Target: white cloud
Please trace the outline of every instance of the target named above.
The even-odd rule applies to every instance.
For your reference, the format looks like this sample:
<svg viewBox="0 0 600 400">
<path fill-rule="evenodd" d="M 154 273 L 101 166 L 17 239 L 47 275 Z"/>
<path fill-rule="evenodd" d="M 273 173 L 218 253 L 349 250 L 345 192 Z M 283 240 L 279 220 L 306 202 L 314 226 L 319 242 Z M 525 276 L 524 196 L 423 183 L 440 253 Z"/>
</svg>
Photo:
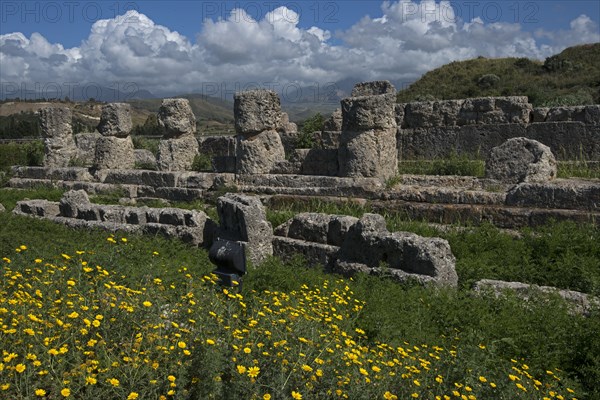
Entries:
<svg viewBox="0 0 600 400">
<path fill-rule="evenodd" d="M 194 42 L 170 28 L 156 24 L 145 15 L 132 10 L 117 18 L 100 20 L 93 24 L 88 37 L 77 47 L 66 49 L 59 43 L 51 43 L 36 32 L 28 38 L 18 32 L 0 36 L 0 82 L 94 82 L 108 86 L 114 82 L 134 82 L 140 87 L 159 94 L 198 90 L 208 83 L 225 83 L 228 91 L 243 88 L 246 83 L 295 82 L 304 85 L 342 80 L 346 78 L 363 79 L 386 79 L 409 82 L 429 70 L 449 62 L 479 56 L 544 58 L 574 44 L 600 41 L 598 22 L 583 14 L 571 22 L 569 29 L 554 31 L 538 30 L 533 34 L 523 30 L 520 24 L 503 22 L 485 23 L 479 18 L 464 22 L 448 2 L 400 0 L 381 4 L 382 15 L 376 18 L 365 16 L 345 31 L 336 33 L 337 42 L 333 45 L 331 32 L 316 26 L 301 28 L 299 13 L 285 7 L 276 8 L 259 20 L 255 20 L 242 9 L 234 9 L 226 19 L 205 20 Z"/>
</svg>

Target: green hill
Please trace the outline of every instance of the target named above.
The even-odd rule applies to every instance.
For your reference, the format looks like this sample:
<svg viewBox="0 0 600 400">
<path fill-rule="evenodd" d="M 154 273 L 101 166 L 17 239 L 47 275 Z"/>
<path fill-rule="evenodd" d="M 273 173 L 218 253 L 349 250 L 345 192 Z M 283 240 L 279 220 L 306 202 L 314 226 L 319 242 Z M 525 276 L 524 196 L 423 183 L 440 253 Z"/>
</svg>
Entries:
<svg viewBox="0 0 600 400">
<path fill-rule="evenodd" d="M 460 99 L 470 97 L 527 95 L 534 106 L 578 105 L 600 103 L 600 42 L 567 48 L 561 53 L 548 58 L 544 62 L 522 58 L 507 58 L 489 59 L 482 57 L 470 60 L 452 62 L 427 73 L 409 87 L 398 93 L 398 102 L 426 100 Z"/>
</svg>

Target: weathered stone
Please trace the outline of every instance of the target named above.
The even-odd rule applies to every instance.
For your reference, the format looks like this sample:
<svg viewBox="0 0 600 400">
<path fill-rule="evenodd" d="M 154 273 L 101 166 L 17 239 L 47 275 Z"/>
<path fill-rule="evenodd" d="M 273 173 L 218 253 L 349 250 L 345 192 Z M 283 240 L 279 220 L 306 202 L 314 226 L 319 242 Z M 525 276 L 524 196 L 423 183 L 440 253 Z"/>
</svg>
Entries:
<svg viewBox="0 0 600 400">
<path fill-rule="evenodd" d="M 536 123 L 545 122 L 549 111 L 550 109 L 546 107 L 542 107 L 540 108 L 534 108 L 532 112 L 531 122 Z"/>
<path fill-rule="evenodd" d="M 586 122 L 586 106 L 575 106 L 573 107 L 554 107 L 549 109 L 546 120 L 548 122 L 558 122 L 556 121 L 565 122 L 571 121 L 580 122 Z"/>
<path fill-rule="evenodd" d="M 396 89 L 389 81 L 385 80 L 386 81 L 378 81 L 362 82 L 355 85 L 351 94 L 352 97 L 369 96 L 388 94 L 396 95 Z"/>
<path fill-rule="evenodd" d="M 328 227 L 327 243 L 334 246 L 341 246 L 343 242 L 346 235 L 351 227 L 359 221 L 359 219 L 355 217 L 349 216 L 335 215 L 331 215 Z"/>
<path fill-rule="evenodd" d="M 95 155 L 94 167 L 98 169 L 130 169 L 134 168 L 135 162 L 135 156 L 133 143 L 131 137 L 123 138 L 112 136 L 103 136 L 97 140 Z"/>
<path fill-rule="evenodd" d="M 74 135 L 74 138 L 77 149 L 76 159 L 80 163 L 87 167 L 92 166 L 94 161 L 96 144 L 98 139 L 101 135 L 96 132 L 91 133 L 81 133 Z"/>
<path fill-rule="evenodd" d="M 69 218 L 78 218 L 79 210 L 86 209 L 90 209 L 90 203 L 89 198 L 87 194 L 84 190 L 70 190 L 64 194 L 59 203 L 59 207 L 61 216 Z"/>
<path fill-rule="evenodd" d="M 273 238 L 273 255 L 283 260 L 284 262 L 292 260 L 296 255 L 302 255 L 309 266 L 320 265 L 329 268 L 333 266 L 339 248 L 338 247 L 325 244 L 294 239 L 282 236 Z"/>
<path fill-rule="evenodd" d="M 396 103 L 395 108 L 395 115 L 396 123 L 398 128 L 402 128 L 406 127 L 405 120 L 405 108 L 407 104 L 405 103 Z"/>
<path fill-rule="evenodd" d="M 327 244 L 328 240 L 328 236 L 329 224 L 331 219 L 329 215 L 318 213 L 302 213 L 293 217 L 289 226 L 287 236 L 291 238 L 318 243 Z"/>
<path fill-rule="evenodd" d="M 339 170 L 338 161 L 338 151 L 335 149 L 318 149 L 298 149 L 293 152 L 289 161 L 293 164 L 298 164 L 299 168 L 298 173 L 305 175 L 332 176 L 336 176 Z"/>
<path fill-rule="evenodd" d="M 55 217 L 59 215 L 60 211 L 59 204 L 56 202 L 52 202 L 45 200 L 26 200 L 18 202 L 12 212 L 17 215 L 31 215 L 39 217 Z"/>
<path fill-rule="evenodd" d="M 395 100 L 395 95 L 389 94 L 384 95 L 355 97 L 346 98 L 341 101 L 343 120 L 342 131 L 366 131 L 374 129 L 379 129 L 383 130 L 396 127 Z"/>
<path fill-rule="evenodd" d="M 122 138 L 126 138 L 129 134 L 133 127 L 131 117 L 131 108 L 130 104 L 124 103 L 109 103 L 103 107 L 99 125 L 97 126 L 97 130 L 104 136 L 113 136 Z"/>
<path fill-rule="evenodd" d="M 503 123 L 524 123 L 526 124 L 530 122 L 530 116 L 533 109 L 532 105 L 528 103 L 528 98 L 524 96 L 513 96 L 509 97 L 501 97 L 495 98 L 495 109 L 503 115 L 498 122 Z M 479 122 L 485 123 L 485 119 L 483 119 Z"/>
<path fill-rule="evenodd" d="M 548 183 L 521 183 L 510 190 L 507 194 L 506 201 L 506 205 L 524 207 L 554 208 L 561 209 L 571 209 L 595 211 L 600 210 L 600 183 L 587 181 L 558 180 Z"/>
<path fill-rule="evenodd" d="M 77 154 L 77 150 L 72 133 L 72 114 L 70 109 L 65 107 L 49 107 L 40 110 L 40 121 L 45 148 L 44 166 L 49 167 L 67 167 Z"/>
<path fill-rule="evenodd" d="M 0 204 L 0 213 L 5 212 L 6 210 L 3 204 L 1 202 Z"/>
<path fill-rule="evenodd" d="M 457 286 L 458 278 L 454 266 L 455 260 L 447 241 L 439 238 L 425 238 L 408 232 L 397 232 L 391 233 L 387 231 L 383 217 L 372 214 L 367 214 L 348 230 L 339 253 L 339 260 L 343 262 L 363 264 L 370 268 L 379 268 L 381 263 L 385 263 L 392 269 L 399 269 L 408 274 L 431 276 L 438 285 Z"/>
<path fill-rule="evenodd" d="M 316 141 L 319 148 L 324 149 L 338 149 L 340 145 L 340 139 L 342 132 L 340 131 L 320 131 L 316 138 Z"/>
<path fill-rule="evenodd" d="M 285 152 L 285 154 L 292 154 L 296 148 L 298 141 L 299 135 L 297 131 L 291 132 L 279 131 L 279 135 Z"/>
<path fill-rule="evenodd" d="M 404 124 L 409 128 L 424 128 L 444 125 L 444 118 L 442 114 L 437 112 L 434 109 L 436 102 L 430 101 L 425 102 L 415 102 L 406 104 L 404 118 Z"/>
<path fill-rule="evenodd" d="M 594 125 L 600 125 L 600 105 L 596 104 L 597 105 L 589 105 L 585 106 L 584 118 L 584 122 L 587 124 Z"/>
<path fill-rule="evenodd" d="M 154 170 L 158 168 L 156 157 L 154 155 L 151 151 L 144 149 L 134 149 L 134 153 L 135 163 L 136 168 L 140 168 Z"/>
<path fill-rule="evenodd" d="M 493 148 L 486 163 L 486 177 L 500 181 L 510 183 L 533 182 L 542 182 L 551 180 L 555 178 L 557 173 L 556 161 L 549 147 L 539 142 L 522 137 L 510 139 L 500 146 Z"/>
<path fill-rule="evenodd" d="M 196 119 L 188 100 L 179 98 L 169 98 L 163 100 L 158 112 L 158 124 L 163 129 L 164 137 L 168 139 L 173 138 L 178 138 L 185 135 L 193 135 L 196 131 Z"/>
<path fill-rule="evenodd" d="M 588 295 L 577 291 L 567 290 L 562 290 L 555 287 L 534 285 L 518 282 L 510 282 L 488 279 L 484 279 L 475 283 L 473 290 L 479 293 L 491 292 L 494 296 L 498 297 L 505 293 L 509 292 L 526 301 L 527 301 L 533 296 L 541 294 L 550 295 L 557 295 L 566 301 L 571 312 L 578 314 L 589 315 L 593 307 L 600 305 L 600 299 Z"/>
<path fill-rule="evenodd" d="M 279 96 L 274 91 L 268 90 L 252 90 L 234 94 L 234 115 L 236 132 L 243 135 L 250 136 L 258 134 L 264 131 L 273 131 L 278 130 L 281 126 L 281 120 L 282 116 Z"/>
<path fill-rule="evenodd" d="M 195 157 L 198 153 L 198 143 L 196 139 L 193 135 L 185 135 L 177 138 L 167 139 L 160 140 L 159 145 L 157 159 L 158 168 L 162 171 L 190 171 Z"/>
<path fill-rule="evenodd" d="M 125 224 L 126 220 L 125 219 L 126 208 L 122 206 L 105 206 L 100 208 L 99 209 L 99 216 L 101 221 L 103 222 L 117 224 Z"/>
<path fill-rule="evenodd" d="M 238 136 L 239 141 L 237 147 L 237 164 L 236 169 L 238 174 L 261 174 L 268 173 L 274 167 L 277 162 L 285 159 L 285 151 L 278 132 L 274 131 L 266 131 L 245 140 L 240 136 Z"/>
<path fill-rule="evenodd" d="M 362 132 L 358 132 L 344 131 L 341 137 L 340 147 L 338 151 L 338 157 L 340 170 L 339 175 L 343 177 L 377 177 L 383 179 L 387 179 L 396 175 L 397 173 L 398 154 L 396 144 L 396 128 L 392 128 L 384 130 L 373 130 Z"/>
<path fill-rule="evenodd" d="M 265 209 L 258 197 L 252 197 L 233 193 L 229 193 L 224 196 L 220 197 L 217 202 L 217 210 L 219 217 L 220 225 L 218 234 L 221 239 L 235 240 L 247 242 L 247 255 L 248 259 L 255 264 L 259 264 L 269 256 L 273 254 L 273 248 L 272 244 L 273 232 L 271 225 L 267 220 Z"/>
<path fill-rule="evenodd" d="M 337 108 L 328 119 L 324 122 L 322 131 L 327 131 L 338 132 L 342 130 L 342 124 L 343 120 L 341 108 Z"/>
<path fill-rule="evenodd" d="M 48 107 L 42 109 L 39 111 L 42 134 L 44 138 L 52 138 L 72 135 L 72 114 L 70 109 L 66 107 Z"/>
<path fill-rule="evenodd" d="M 183 210 L 175 208 L 164 208 L 160 210 L 158 222 L 161 224 L 172 225 L 180 226 L 185 225 L 185 218 Z"/>
</svg>

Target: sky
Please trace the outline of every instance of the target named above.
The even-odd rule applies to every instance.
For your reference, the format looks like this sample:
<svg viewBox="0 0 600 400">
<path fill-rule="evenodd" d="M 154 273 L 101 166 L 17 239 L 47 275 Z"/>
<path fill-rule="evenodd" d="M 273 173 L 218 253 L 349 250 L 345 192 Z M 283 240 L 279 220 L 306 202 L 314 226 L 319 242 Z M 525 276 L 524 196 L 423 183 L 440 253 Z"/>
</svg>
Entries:
<svg viewBox="0 0 600 400">
<path fill-rule="evenodd" d="M 60 92 L 67 96 L 76 87 L 92 87 L 92 94 L 100 88 L 117 89 L 124 97 L 134 96 L 137 91 L 146 90 L 160 96 L 194 92 L 228 99 L 233 92 L 256 87 L 267 87 L 284 94 L 291 89 L 296 95 L 299 88 L 311 88 L 315 93 L 335 88 L 333 82 L 389 79 L 399 86 L 408 85 L 426 72 L 449 62 L 479 57 L 527 57 L 541 60 L 575 44 L 600 42 L 600 1 L 485 1 L 481 0 L 449 1 L 418 0 L 286 1 L 12 1 L 3 0 L 0 4 L 0 97 L 17 97 L 24 92 Z"/>
</svg>

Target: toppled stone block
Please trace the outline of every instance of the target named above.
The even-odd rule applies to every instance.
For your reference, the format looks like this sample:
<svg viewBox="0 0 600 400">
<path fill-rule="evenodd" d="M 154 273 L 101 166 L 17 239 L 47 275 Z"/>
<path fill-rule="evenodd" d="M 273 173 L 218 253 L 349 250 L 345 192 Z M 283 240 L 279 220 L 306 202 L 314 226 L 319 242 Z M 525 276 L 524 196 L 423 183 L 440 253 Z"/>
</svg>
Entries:
<svg viewBox="0 0 600 400">
<path fill-rule="evenodd" d="M 475 283 L 473 290 L 479 293 L 491 292 L 494 296 L 498 297 L 507 292 L 512 292 L 518 297 L 526 301 L 530 299 L 532 295 L 539 294 L 554 294 L 560 296 L 567 302 L 571 312 L 578 314 L 589 315 L 593 307 L 600 305 L 600 299 L 593 297 L 581 292 L 569 290 L 563 290 L 554 287 L 533 285 L 519 282 L 509 282 L 497 280 L 484 279 Z"/>
<path fill-rule="evenodd" d="M 236 93 L 234 97 L 234 107 L 235 129 L 238 134 L 250 136 L 258 134 L 264 131 L 275 131 L 280 129 L 282 115 L 279 96 L 273 91 L 260 89 Z"/>
<path fill-rule="evenodd" d="M 17 215 L 30 215 L 40 217 L 56 217 L 60 215 L 59 204 L 55 202 L 51 202 L 46 200 L 26 200 L 18 202 L 12 212 Z"/>
<path fill-rule="evenodd" d="M 158 112 L 158 124 L 163 130 L 164 138 L 178 138 L 187 135 L 193 135 L 196 131 L 196 119 L 188 100 L 179 98 L 169 98 L 163 100 Z"/>
<path fill-rule="evenodd" d="M 221 239 L 243 241 L 249 243 L 246 247 L 248 253 L 246 258 L 257 265 L 273 254 L 273 246 L 272 244 L 273 232 L 271 225 L 267 220 L 265 209 L 258 197 L 252 197 L 233 193 L 229 193 L 224 196 L 220 197 L 217 202 L 217 211 L 219 216 L 220 226 L 217 234 Z"/>
<path fill-rule="evenodd" d="M 385 220 L 382 216 L 374 214 L 366 214 L 359 221 L 350 228 L 340 248 L 339 257 L 340 263 L 361 264 L 370 269 L 380 268 L 380 264 L 385 263 L 393 270 L 402 270 L 401 275 L 408 274 L 431 277 L 436 284 L 456 287 L 458 280 L 455 268 L 455 259 L 446 240 L 438 238 L 427 238 L 405 232 L 397 232 L 391 233 L 387 231 Z"/>
<path fill-rule="evenodd" d="M 121 138 L 127 138 L 133 127 L 131 116 L 131 108 L 130 104 L 124 103 L 109 103 L 103 107 L 100 119 L 100 123 L 97 127 L 98 132 L 104 136 L 113 136 Z"/>
<path fill-rule="evenodd" d="M 159 145 L 157 159 L 158 168 L 162 171 L 190 171 L 195 157 L 198 153 L 198 143 L 196 139 L 193 135 L 185 135 L 177 138 L 166 139 L 160 140 Z"/>
<path fill-rule="evenodd" d="M 395 95 L 391 94 L 383 94 L 385 95 L 353 97 L 346 98 L 341 101 L 343 120 L 342 131 L 365 131 L 375 129 L 383 129 L 396 128 L 395 105 Z"/>
<path fill-rule="evenodd" d="M 131 137 L 122 138 L 114 136 L 103 136 L 97 140 L 95 155 L 94 167 L 98 169 L 130 169 L 134 168 L 135 160 L 134 146 Z"/>
<path fill-rule="evenodd" d="M 59 203 L 60 215 L 64 217 L 71 218 L 78 218 L 79 212 L 84 209 L 89 209 L 91 204 L 87 195 L 86 191 L 82 190 L 70 190 L 64 194 Z"/>
<path fill-rule="evenodd" d="M 362 82 L 355 85 L 350 96 L 354 97 L 365 96 L 370 96 L 388 94 L 396 95 L 396 89 L 389 81 L 385 80 L 383 81 L 378 81 Z"/>
<path fill-rule="evenodd" d="M 238 136 L 239 141 L 237 147 L 237 162 L 236 169 L 238 174 L 262 174 L 269 173 L 276 163 L 285 159 L 285 151 L 279 133 L 275 131 L 266 131 L 247 139 Z"/>
<path fill-rule="evenodd" d="M 341 137 L 340 147 L 338 151 L 338 157 L 340 170 L 339 175 L 343 177 L 375 177 L 387 179 L 397 175 L 398 153 L 396 145 L 396 129 L 392 128 L 384 130 L 372 130 L 364 132 L 344 132 Z"/>
<path fill-rule="evenodd" d="M 335 261 L 339 247 L 313 242 L 309 242 L 280 236 L 273 239 L 273 250 L 274 254 L 285 262 L 290 261 L 297 255 L 302 255 L 308 264 L 309 265 L 316 265 L 318 264 L 324 267 L 331 268 Z"/>
<path fill-rule="evenodd" d="M 544 145 L 540 142 L 522 137 L 510 139 L 500 146 L 493 148 L 486 162 L 486 177 L 492 179 L 508 183 L 535 182 L 544 182 L 556 178 L 557 170 L 557 166 L 556 161 L 549 147 Z"/>
<path fill-rule="evenodd" d="M 513 187 L 507 194 L 506 199 L 506 205 L 512 206 L 546 208 L 577 210 L 585 210 L 596 211 L 600 210 L 600 183 L 589 181 L 558 180 L 548 183 L 522 183 Z"/>
</svg>

